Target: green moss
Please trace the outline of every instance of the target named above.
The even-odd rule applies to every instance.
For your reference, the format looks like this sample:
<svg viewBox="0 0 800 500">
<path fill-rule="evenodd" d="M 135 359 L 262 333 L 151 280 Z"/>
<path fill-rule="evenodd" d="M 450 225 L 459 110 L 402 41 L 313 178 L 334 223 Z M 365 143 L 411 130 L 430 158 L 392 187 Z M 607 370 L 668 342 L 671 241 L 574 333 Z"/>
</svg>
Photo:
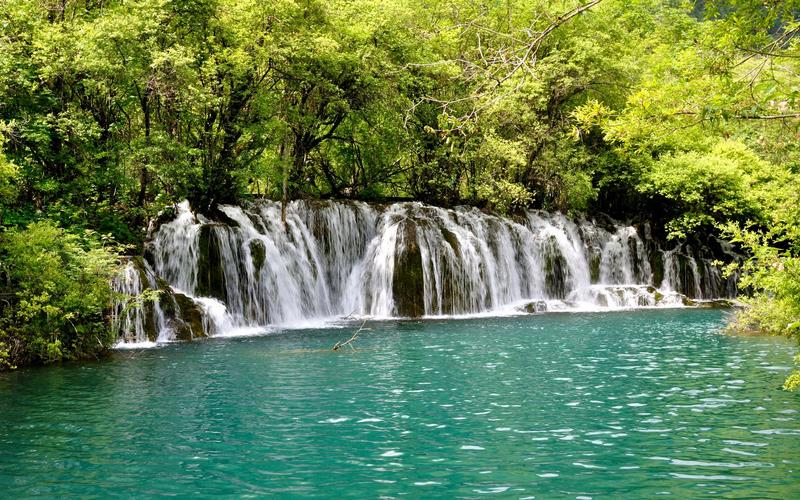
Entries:
<svg viewBox="0 0 800 500">
<path fill-rule="evenodd" d="M 206 337 L 209 333 L 204 330 L 203 317 L 203 312 L 199 305 L 185 295 L 178 293 L 174 293 L 173 298 L 177 308 L 173 326 L 175 330 L 176 338 L 179 340 L 189 341 L 198 338 Z"/>
</svg>

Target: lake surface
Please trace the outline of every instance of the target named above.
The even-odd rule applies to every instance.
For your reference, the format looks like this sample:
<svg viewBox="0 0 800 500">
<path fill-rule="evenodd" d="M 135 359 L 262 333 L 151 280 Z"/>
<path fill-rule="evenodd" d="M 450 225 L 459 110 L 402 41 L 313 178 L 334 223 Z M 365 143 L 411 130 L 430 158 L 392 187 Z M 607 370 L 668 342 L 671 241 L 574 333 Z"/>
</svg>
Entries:
<svg viewBox="0 0 800 500">
<path fill-rule="evenodd" d="M 269 495 L 335 497 L 411 496 L 546 498 L 673 496 L 747 498 L 800 498 L 800 395 L 780 391 L 796 346 L 782 339 L 733 337 L 719 333 L 724 313 L 712 310 L 650 310 L 629 312 L 564 314 L 463 320 L 376 323 L 355 342 L 356 350 L 330 351 L 335 341 L 347 339 L 355 328 L 294 331 L 259 337 L 222 339 L 115 353 L 111 360 L 0 374 L 0 497 L 29 496 Z"/>
</svg>

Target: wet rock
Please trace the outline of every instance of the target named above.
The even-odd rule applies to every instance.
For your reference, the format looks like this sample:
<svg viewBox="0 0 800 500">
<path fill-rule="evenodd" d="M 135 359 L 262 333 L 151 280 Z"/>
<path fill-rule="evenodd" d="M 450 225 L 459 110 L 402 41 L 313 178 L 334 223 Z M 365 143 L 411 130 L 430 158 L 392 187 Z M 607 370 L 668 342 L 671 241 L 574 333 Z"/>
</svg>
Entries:
<svg viewBox="0 0 800 500">
<path fill-rule="evenodd" d="M 410 220 L 403 220 L 399 229 L 399 242 L 396 252 L 392 291 L 395 305 L 395 314 L 402 317 L 419 317 L 424 315 L 424 280 L 422 256 L 416 237 L 416 223 Z"/>
<path fill-rule="evenodd" d="M 458 258 L 461 253 L 460 244 L 457 237 L 455 233 L 446 228 L 442 227 L 441 230 L 444 240 L 448 243 L 455 253 Z"/>
<path fill-rule="evenodd" d="M 163 225 L 173 221 L 176 217 L 178 212 L 176 205 L 168 205 L 157 214 L 155 218 L 151 219 L 148 225 L 147 230 L 148 239 L 150 238 L 158 232 L 159 228 Z"/>
<path fill-rule="evenodd" d="M 648 257 L 652 273 L 652 283 L 657 287 L 661 287 L 664 277 L 664 261 L 662 251 L 655 249 L 649 252 Z"/>
<path fill-rule="evenodd" d="M 557 251 L 550 251 L 545 256 L 545 264 L 544 268 L 545 274 L 545 283 L 547 296 L 556 299 L 564 299 L 567 294 L 567 288 L 566 283 L 569 271 L 568 263 L 562 254 Z M 554 242 L 553 247 L 557 247 Z"/>
<path fill-rule="evenodd" d="M 727 309 L 739 308 L 743 307 L 742 303 L 736 300 L 732 299 L 714 299 L 712 300 L 705 300 L 691 301 L 694 306 L 702 308 Z"/>
<path fill-rule="evenodd" d="M 259 240 L 252 240 L 249 245 L 250 253 L 254 269 L 259 270 L 263 267 L 266 259 L 266 249 L 263 241 Z"/>
<path fill-rule="evenodd" d="M 177 307 L 176 315 L 173 319 L 175 335 L 176 339 L 180 340 L 189 341 L 197 338 L 208 337 L 204 327 L 204 313 L 201 307 L 191 299 L 185 295 L 180 293 L 173 293 L 174 301 Z"/>
<path fill-rule="evenodd" d="M 199 248 L 197 278 L 197 293 L 201 296 L 214 297 L 226 303 L 227 297 L 225 276 L 222 264 L 222 253 L 220 249 L 220 239 L 217 231 L 228 231 L 228 227 L 217 224 L 208 224 L 201 226 L 198 238 Z"/>
<path fill-rule="evenodd" d="M 524 305 L 519 308 L 520 311 L 525 312 L 529 314 L 538 314 L 543 313 L 547 311 L 547 303 L 541 300 L 539 301 L 533 301 L 528 303 Z"/>
<path fill-rule="evenodd" d="M 239 223 L 235 220 L 230 217 L 217 206 L 215 206 L 207 215 L 209 219 L 213 221 L 232 228 L 239 228 Z"/>
<path fill-rule="evenodd" d="M 142 324 L 145 333 L 149 341 L 155 342 L 158 337 L 158 329 L 154 311 L 154 305 L 152 301 L 144 301 L 141 305 Z M 149 284 L 147 269 L 142 256 L 135 256 L 130 258 L 139 276 L 140 283 L 143 283 L 143 291 L 153 289 Z"/>
<path fill-rule="evenodd" d="M 590 279 L 592 284 L 599 283 L 600 279 L 600 272 L 602 256 L 600 252 L 591 252 L 589 257 Z"/>
<path fill-rule="evenodd" d="M 693 299 L 699 297 L 695 297 L 696 282 L 694 274 L 692 270 L 690 259 L 693 258 L 683 254 L 677 254 L 678 266 L 679 289 L 678 291 L 687 296 L 687 298 Z"/>
</svg>

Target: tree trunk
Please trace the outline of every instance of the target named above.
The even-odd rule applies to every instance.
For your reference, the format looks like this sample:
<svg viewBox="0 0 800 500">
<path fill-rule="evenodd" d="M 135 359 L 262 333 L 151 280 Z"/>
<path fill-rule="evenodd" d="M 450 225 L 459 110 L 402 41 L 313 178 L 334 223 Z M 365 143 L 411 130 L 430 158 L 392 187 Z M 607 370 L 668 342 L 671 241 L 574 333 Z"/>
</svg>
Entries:
<svg viewBox="0 0 800 500">
<path fill-rule="evenodd" d="M 142 96 L 141 103 L 144 116 L 145 136 L 145 144 L 148 149 L 151 143 L 150 135 L 151 133 L 151 115 L 149 103 L 149 97 L 147 93 Z M 148 184 L 149 184 L 149 172 L 146 164 L 143 164 L 140 168 L 140 189 L 138 194 L 137 205 L 139 208 L 143 208 L 145 204 Z"/>
<path fill-rule="evenodd" d="M 279 156 L 282 170 L 282 192 L 281 215 L 281 221 L 285 229 L 287 228 L 286 217 L 286 209 L 289 200 L 288 191 L 289 164 L 285 138 L 281 143 Z"/>
</svg>

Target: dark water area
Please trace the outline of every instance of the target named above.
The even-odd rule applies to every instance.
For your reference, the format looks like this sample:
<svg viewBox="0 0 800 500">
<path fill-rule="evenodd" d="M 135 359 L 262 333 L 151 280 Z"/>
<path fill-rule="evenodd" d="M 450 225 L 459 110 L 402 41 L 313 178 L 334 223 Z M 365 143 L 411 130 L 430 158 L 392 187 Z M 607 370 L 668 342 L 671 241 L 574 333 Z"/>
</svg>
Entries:
<svg viewBox="0 0 800 500">
<path fill-rule="evenodd" d="M 350 349 L 331 352 L 333 344 L 350 336 L 354 328 L 289 331 L 265 336 L 219 339 L 140 350 L 118 351 L 107 361 L 24 370 L 0 376 L 0 496 L 9 498 L 39 495 L 84 497 L 180 495 L 266 495 L 336 497 L 478 497 L 597 498 L 669 495 L 676 497 L 800 498 L 800 396 L 780 390 L 796 346 L 784 339 L 737 337 L 720 333 L 725 320 L 721 311 L 685 309 L 372 323 Z"/>
</svg>

